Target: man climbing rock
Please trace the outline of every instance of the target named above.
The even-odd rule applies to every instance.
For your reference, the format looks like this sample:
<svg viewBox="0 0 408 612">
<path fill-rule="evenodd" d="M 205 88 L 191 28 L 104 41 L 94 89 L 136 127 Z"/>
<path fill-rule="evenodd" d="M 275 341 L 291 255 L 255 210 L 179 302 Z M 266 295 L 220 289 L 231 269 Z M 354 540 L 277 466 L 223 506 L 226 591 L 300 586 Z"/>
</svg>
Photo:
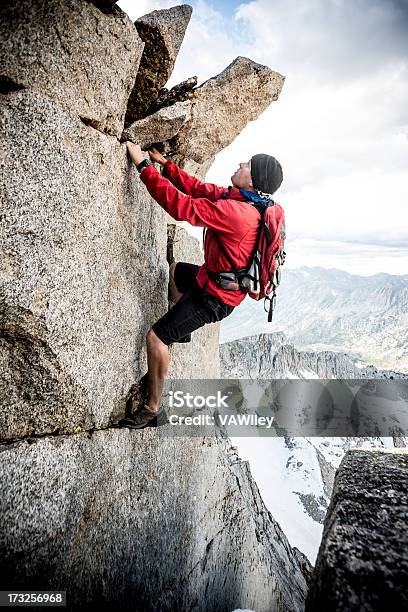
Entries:
<svg viewBox="0 0 408 612">
<path fill-rule="evenodd" d="M 147 385 L 146 402 L 130 417 L 120 422 L 125 426 L 138 428 L 159 423 L 164 413 L 160 407 L 164 381 L 167 375 L 169 362 L 168 346 L 175 342 L 188 342 L 192 332 L 206 324 L 219 321 L 229 315 L 245 298 L 245 291 L 220 287 L 217 272 L 231 270 L 232 262 L 237 269 L 247 268 L 255 249 L 261 215 L 255 206 L 250 205 L 248 201 L 257 203 L 267 201 L 280 186 L 283 178 L 280 164 L 274 157 L 263 154 L 254 155 L 249 162 L 241 163 L 231 178 L 232 186 L 226 188 L 203 182 L 187 173 L 154 149 L 149 150 L 151 160 L 163 166 L 163 175 L 145 158 L 139 146 L 127 141 L 127 150 L 151 196 L 176 220 L 187 221 L 194 226 L 206 228 L 204 243 L 204 264 L 200 266 L 184 262 L 173 262 L 170 266 L 170 293 L 175 305 L 148 330 L 147 337 L 147 350 L 148 372 L 144 378 Z"/>
</svg>

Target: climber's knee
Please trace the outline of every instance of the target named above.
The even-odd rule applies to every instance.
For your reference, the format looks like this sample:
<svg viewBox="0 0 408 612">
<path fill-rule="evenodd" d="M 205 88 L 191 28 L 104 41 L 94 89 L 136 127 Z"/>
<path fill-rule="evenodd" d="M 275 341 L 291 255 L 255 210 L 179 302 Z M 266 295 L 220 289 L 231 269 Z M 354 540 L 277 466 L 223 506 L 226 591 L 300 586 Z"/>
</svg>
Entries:
<svg viewBox="0 0 408 612">
<path fill-rule="evenodd" d="M 161 350 L 167 348 L 167 346 L 157 335 L 153 329 L 154 328 L 150 328 L 147 333 L 146 338 L 147 346 L 152 349 Z"/>
</svg>

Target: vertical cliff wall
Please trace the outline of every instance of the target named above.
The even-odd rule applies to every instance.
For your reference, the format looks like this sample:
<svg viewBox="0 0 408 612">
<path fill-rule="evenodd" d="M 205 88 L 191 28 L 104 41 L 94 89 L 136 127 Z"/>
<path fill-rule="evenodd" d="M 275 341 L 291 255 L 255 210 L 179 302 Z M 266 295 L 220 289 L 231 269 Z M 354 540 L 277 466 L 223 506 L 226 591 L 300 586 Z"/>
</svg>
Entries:
<svg viewBox="0 0 408 612">
<path fill-rule="evenodd" d="M 66 589 L 70 609 L 92 609 L 103 603 L 143 612 L 187 610 L 229 612 L 238 607 L 264 612 L 272 610 L 303 610 L 306 585 L 301 563 L 280 528 L 265 508 L 245 462 L 240 462 L 228 445 L 213 438 L 175 439 L 163 438 L 158 430 L 133 431 L 105 429 L 86 434 L 49 436 L 33 441 L 23 441 L 0 448 L 0 468 L 2 476 L 1 533 L 2 552 L 0 566 L 3 583 L 15 588 Z"/>
<path fill-rule="evenodd" d="M 124 137 L 167 150 L 177 145 L 179 163 L 201 174 L 217 151 L 226 145 L 279 94 L 284 77 L 245 58 L 238 58 L 220 75 L 198 88 L 179 88 L 149 114 L 150 105 L 170 73 L 191 11 L 182 8 L 183 20 L 174 20 L 180 8 L 154 12 L 136 27 L 114 3 L 66 0 L 2 2 L 0 52 L 3 59 L 0 71 L 2 227 L 0 289 L 1 403 L 0 407 L 1 551 L 0 565 L 4 582 L 13 588 L 66 589 L 69 609 L 92 608 L 107 602 L 131 610 L 228 610 L 245 606 L 261 611 L 303 609 L 308 571 L 303 556 L 291 548 L 279 526 L 265 508 L 245 462 L 234 455 L 227 440 L 212 438 L 164 438 L 160 430 L 132 431 L 111 427 L 123 415 L 126 401 L 146 369 L 144 337 L 151 324 L 168 309 L 168 260 L 172 258 L 201 262 L 200 247 L 150 197 L 127 158 Z M 218 326 L 212 325 L 195 334 L 191 345 L 171 347 L 171 378 L 218 376 Z M 145 116 L 133 118 L 123 135 L 128 99 L 137 100 L 146 91 Z M 151 49 L 165 58 L 165 70 L 155 70 Z M 231 124 L 226 125 L 234 107 L 240 108 Z M 220 123 L 214 124 L 208 109 L 215 110 Z M 148 30 L 157 44 L 149 44 Z M 254 95 L 262 87 L 262 101 Z"/>
</svg>

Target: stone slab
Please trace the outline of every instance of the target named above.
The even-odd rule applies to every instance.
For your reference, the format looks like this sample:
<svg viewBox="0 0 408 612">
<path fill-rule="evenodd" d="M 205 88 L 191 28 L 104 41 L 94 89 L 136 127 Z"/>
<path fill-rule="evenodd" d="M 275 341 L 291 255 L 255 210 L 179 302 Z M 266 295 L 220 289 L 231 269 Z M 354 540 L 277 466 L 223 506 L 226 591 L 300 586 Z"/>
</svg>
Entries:
<svg viewBox="0 0 408 612">
<path fill-rule="evenodd" d="M 174 137 L 180 130 L 190 117 L 190 109 L 191 105 L 188 100 L 183 102 L 178 102 L 171 106 L 165 107 L 150 115 L 131 124 L 122 134 L 122 140 L 127 140 L 140 145 L 143 150 L 146 150 L 152 146 L 166 141 Z"/>
<path fill-rule="evenodd" d="M 238 57 L 223 71 L 218 75 L 208 80 L 199 87 L 193 91 L 191 119 L 180 131 L 172 144 L 178 155 L 176 162 L 185 159 L 199 165 L 208 163 L 216 154 L 229 145 L 248 123 L 256 119 L 272 102 L 278 98 L 284 82 L 284 77 L 269 68 L 244 57 Z M 197 169 L 201 176 L 205 173 Z"/>
<path fill-rule="evenodd" d="M 192 13 L 192 7 L 186 4 L 172 7 L 168 9 L 156 10 L 141 17 L 135 22 L 136 28 L 145 45 L 137 77 L 129 101 L 125 121 L 126 127 L 148 114 L 149 108 L 155 101 L 161 88 L 165 85 L 171 74 Z"/>
</svg>

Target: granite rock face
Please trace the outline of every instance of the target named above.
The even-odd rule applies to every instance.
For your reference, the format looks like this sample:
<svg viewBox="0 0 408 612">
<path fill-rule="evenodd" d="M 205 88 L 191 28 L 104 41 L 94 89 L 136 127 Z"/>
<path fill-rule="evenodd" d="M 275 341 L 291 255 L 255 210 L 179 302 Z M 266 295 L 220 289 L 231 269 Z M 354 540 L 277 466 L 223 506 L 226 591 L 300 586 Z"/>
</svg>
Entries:
<svg viewBox="0 0 408 612">
<path fill-rule="evenodd" d="M 51 101 L 33 92 L 19 91 L 1 97 L 1 140 L 4 237 L 2 241 L 0 288 L 1 304 L 2 359 L 6 374 L 1 379 L 9 391 L 1 394 L 1 438 L 106 426 L 111 416 L 121 411 L 128 388 L 145 372 L 144 337 L 151 323 L 165 311 L 167 300 L 166 224 L 164 212 L 150 197 L 127 158 L 125 145 L 84 124 Z"/>
<path fill-rule="evenodd" d="M 159 429 L 140 431 L 107 429 L 89 434 L 46 437 L 33 442 L 23 441 L 0 447 L 0 471 L 2 478 L 0 545 L 0 566 L 3 582 L 16 588 L 48 589 L 63 588 L 67 591 L 68 609 L 95 609 L 104 604 L 122 609 L 147 612 L 185 610 L 230 612 L 237 608 L 247 608 L 261 612 L 275 610 L 302 611 L 306 591 L 306 581 L 285 535 L 265 507 L 246 463 L 239 460 L 227 441 L 212 438 L 170 438 Z"/>
<path fill-rule="evenodd" d="M 200 165 L 212 160 L 218 152 L 230 144 L 248 123 L 258 117 L 272 102 L 278 98 L 284 82 L 284 77 L 269 68 L 244 57 L 238 57 L 223 71 L 218 75 L 210 79 L 194 90 L 192 111 L 190 120 L 180 131 L 171 146 L 178 154 L 178 160 L 188 159 Z"/>
<path fill-rule="evenodd" d="M 68 589 L 68 609 L 100 609 L 101 604 L 139 611 L 210 610 L 228 612 L 237 607 L 251 607 L 259 612 L 303 610 L 309 568 L 301 555 L 293 551 L 281 529 L 265 507 L 245 462 L 241 462 L 227 440 L 220 438 L 174 438 L 161 428 L 135 432 L 113 427 L 146 369 L 145 333 L 168 308 L 168 260 L 202 262 L 199 243 L 172 222 L 167 236 L 168 215 L 151 199 L 118 138 L 122 135 L 127 98 L 136 80 L 135 98 L 148 108 L 170 74 L 192 9 L 180 6 L 142 18 L 137 27 L 146 41 L 146 54 L 136 77 L 143 44 L 130 20 L 110 0 L 2 3 L 3 39 L 0 50 L 7 59 L 0 77 L 0 147 L 3 231 L 0 258 L 0 474 L 2 482 L 0 540 L 0 569 L 3 580 L 15 588 Z M 218 324 L 196 331 L 190 344 L 171 346 L 171 378 L 218 377 Z M 160 119 L 148 117 L 150 138 L 156 121 L 154 140 L 171 139 L 192 120 L 184 121 L 190 101 L 159 111 Z M 179 158 L 201 172 L 227 140 L 219 140 L 206 159 Z M 182 125 L 163 125 L 182 106 Z M 212 121 L 213 117 L 202 112 L 196 121 Z M 199 94 L 198 109 L 205 107 Z"/>
<path fill-rule="evenodd" d="M 135 121 L 145 116 L 148 112 L 150 105 L 156 100 L 159 90 L 165 85 L 171 74 L 192 13 L 192 8 L 188 5 L 179 5 L 169 9 L 157 10 L 141 17 L 134 23 L 136 27 L 140 37 L 145 43 L 145 47 L 134 87 L 130 96 L 125 122 L 127 127 Z"/>
<path fill-rule="evenodd" d="M 337 472 L 331 501 L 326 518 L 323 536 L 306 605 L 307 612 L 326 610 L 379 612 L 387 609 L 402 610 L 408 608 L 408 597 L 406 587 L 408 580 L 408 530 L 407 526 L 408 508 L 407 494 L 408 486 L 408 451 L 400 449 L 389 451 L 356 450 L 348 451 Z"/>
<path fill-rule="evenodd" d="M 122 140 L 128 140 L 140 145 L 143 150 L 146 150 L 156 143 L 160 143 L 169 140 L 175 136 L 189 119 L 191 104 L 188 100 L 183 102 L 178 102 L 171 106 L 165 107 L 150 115 L 131 124 L 122 134 Z"/>
<path fill-rule="evenodd" d="M 87 0 L 22 0 L 17 3 L 7 0 L 0 7 L 0 54 L 2 58 L 0 78 L 25 87 L 49 97 L 68 110 L 96 128 L 118 136 L 122 133 L 127 102 L 135 80 L 144 45 L 131 21 L 117 6 L 104 13 Z"/>
</svg>

